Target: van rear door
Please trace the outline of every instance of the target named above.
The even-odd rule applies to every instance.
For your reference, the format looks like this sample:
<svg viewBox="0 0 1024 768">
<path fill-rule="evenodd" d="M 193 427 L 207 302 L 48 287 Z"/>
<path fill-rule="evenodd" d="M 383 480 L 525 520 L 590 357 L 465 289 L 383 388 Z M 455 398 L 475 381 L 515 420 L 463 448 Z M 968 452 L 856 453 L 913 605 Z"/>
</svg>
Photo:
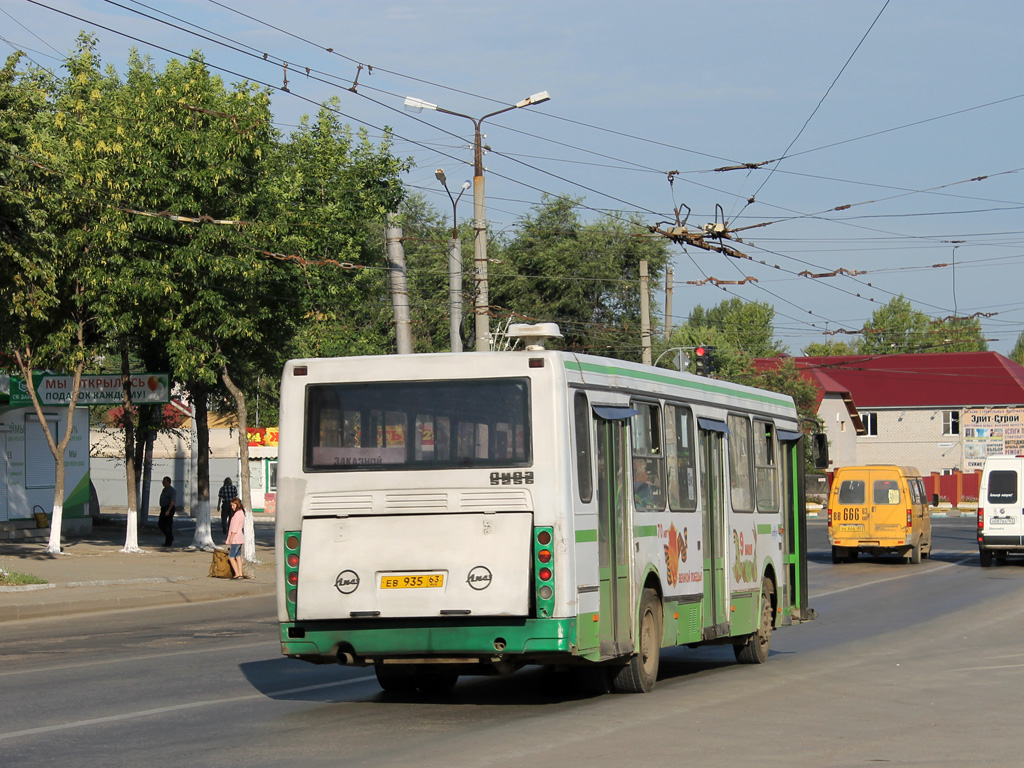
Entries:
<svg viewBox="0 0 1024 768">
<path fill-rule="evenodd" d="M 996 543 L 1020 546 L 1022 533 L 1022 504 L 1019 494 L 1019 479 L 1017 469 L 1007 466 L 1008 462 L 1003 462 L 1003 468 L 989 470 L 987 480 L 986 497 L 983 501 L 984 509 L 983 528 L 987 543 Z"/>
<path fill-rule="evenodd" d="M 833 536 L 849 546 L 848 542 L 857 542 L 866 536 L 866 525 L 869 515 L 866 473 L 858 473 L 857 476 L 841 480 L 832 510 Z"/>
<path fill-rule="evenodd" d="M 878 467 L 871 470 L 869 474 L 870 511 L 866 525 L 865 538 L 877 541 L 882 546 L 891 546 L 894 539 L 904 540 L 907 521 L 907 511 L 911 502 L 903 485 L 899 471 L 895 468 Z"/>
</svg>

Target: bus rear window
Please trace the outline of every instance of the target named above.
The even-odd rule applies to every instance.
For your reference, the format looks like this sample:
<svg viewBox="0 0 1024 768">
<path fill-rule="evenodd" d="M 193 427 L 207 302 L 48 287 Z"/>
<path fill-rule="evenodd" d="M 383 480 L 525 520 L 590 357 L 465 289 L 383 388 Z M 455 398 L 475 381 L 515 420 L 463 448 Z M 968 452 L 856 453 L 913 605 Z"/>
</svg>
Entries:
<svg viewBox="0 0 1024 768">
<path fill-rule="evenodd" d="M 465 381 L 344 383 L 311 385 L 307 389 L 304 463 L 306 471 L 377 469 L 427 469 L 464 467 L 522 466 L 531 463 L 529 404 L 529 387 L 527 378 Z"/>
<path fill-rule="evenodd" d="M 1012 504 L 1017 502 L 1017 472 L 1013 470 L 992 470 L 989 475 L 988 483 L 987 502 L 993 504 Z"/>
</svg>

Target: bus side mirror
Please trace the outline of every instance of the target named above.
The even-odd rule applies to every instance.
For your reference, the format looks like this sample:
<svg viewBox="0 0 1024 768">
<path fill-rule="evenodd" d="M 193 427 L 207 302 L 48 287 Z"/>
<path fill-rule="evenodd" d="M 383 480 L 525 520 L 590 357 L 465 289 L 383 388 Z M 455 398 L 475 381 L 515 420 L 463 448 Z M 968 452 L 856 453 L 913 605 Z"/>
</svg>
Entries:
<svg viewBox="0 0 1024 768">
<path fill-rule="evenodd" d="M 939 494 L 937 493 L 933 493 L 932 498 L 931 506 L 937 508 L 939 504 Z"/>
<path fill-rule="evenodd" d="M 828 441 L 827 434 L 823 432 L 811 434 L 812 445 L 811 443 L 813 465 L 817 469 L 826 469 L 829 465 L 829 460 Z"/>
</svg>

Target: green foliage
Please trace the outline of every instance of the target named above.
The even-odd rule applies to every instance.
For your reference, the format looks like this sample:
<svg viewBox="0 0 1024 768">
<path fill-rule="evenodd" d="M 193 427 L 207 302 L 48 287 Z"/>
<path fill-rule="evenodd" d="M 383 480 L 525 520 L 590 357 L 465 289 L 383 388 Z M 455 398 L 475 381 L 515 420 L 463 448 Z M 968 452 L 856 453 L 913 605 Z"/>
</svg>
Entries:
<svg viewBox="0 0 1024 768">
<path fill-rule="evenodd" d="M 839 356 L 845 356 L 858 354 L 856 342 L 840 341 L 830 340 L 825 342 L 817 342 L 808 344 L 802 351 L 802 355 L 812 357 Z"/>
<path fill-rule="evenodd" d="M 640 360 L 640 261 L 647 260 L 650 285 L 656 285 L 670 257 L 665 240 L 639 237 L 647 229 L 638 221 L 627 221 L 620 217 L 607 215 L 592 223 L 584 223 L 576 210 L 579 200 L 547 197 L 519 225 L 517 234 L 505 243 L 499 264 L 489 266 L 491 304 L 499 318 L 511 316 L 530 322 L 550 321 L 559 323 L 565 348 L 633 360 Z"/>
<path fill-rule="evenodd" d="M 1019 336 L 1013 349 L 1009 354 L 1010 359 L 1020 364 L 1024 365 L 1024 331 Z"/>
<path fill-rule="evenodd" d="M 341 356 L 379 353 L 391 346 L 391 305 L 386 270 L 367 266 L 383 262 L 383 236 L 387 213 L 397 211 L 404 195 L 398 176 L 410 166 L 392 156 L 390 133 L 375 147 L 362 129 L 357 134 L 338 120 L 336 97 L 323 107 L 312 124 L 306 116 L 287 142 L 277 143 L 270 158 L 267 183 L 261 193 L 267 220 L 274 222 L 263 231 L 264 236 L 275 243 L 276 250 L 299 255 L 305 263 L 300 277 L 302 290 L 299 306 L 302 319 L 292 350 L 296 356 Z"/>
<path fill-rule="evenodd" d="M 972 351 L 986 351 L 988 347 L 983 337 L 979 318 L 949 318 L 933 321 L 923 312 L 913 309 L 912 304 L 901 294 L 873 313 L 872 318 L 864 325 L 862 337 L 856 347 L 859 354 L 887 354 Z"/>
<path fill-rule="evenodd" d="M 728 380 L 737 380 L 749 367 L 749 360 L 754 357 L 771 357 L 783 354 L 786 348 L 774 338 L 774 308 L 763 302 L 744 302 L 737 298 L 730 298 L 707 310 L 698 305 L 692 310 L 686 322 L 673 330 L 670 339 L 664 348 L 705 346 L 712 348 L 716 371 L 716 377 Z M 693 358 L 691 353 L 690 370 L 693 371 Z"/>
</svg>

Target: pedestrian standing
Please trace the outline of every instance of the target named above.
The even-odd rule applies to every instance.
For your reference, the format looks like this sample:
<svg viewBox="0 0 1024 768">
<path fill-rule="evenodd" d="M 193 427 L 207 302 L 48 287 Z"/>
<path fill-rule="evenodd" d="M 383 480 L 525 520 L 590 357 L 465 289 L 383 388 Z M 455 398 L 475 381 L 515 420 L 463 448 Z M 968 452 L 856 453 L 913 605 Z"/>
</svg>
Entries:
<svg viewBox="0 0 1024 768">
<path fill-rule="evenodd" d="M 230 501 L 232 512 L 226 542 L 229 547 L 228 559 L 232 570 L 232 579 L 245 579 L 242 562 L 242 549 L 244 542 L 244 532 L 245 511 L 240 499 L 236 497 Z"/>
<path fill-rule="evenodd" d="M 176 508 L 176 493 L 171 483 L 171 477 L 165 476 L 162 481 L 163 487 L 159 500 L 160 510 L 158 521 L 159 530 L 164 534 L 165 538 L 164 547 L 173 547 L 173 518 Z"/>
<path fill-rule="evenodd" d="M 226 535 L 228 531 L 229 522 L 233 512 L 231 504 L 232 500 L 238 497 L 239 493 L 229 477 L 226 477 L 218 493 L 218 501 L 221 513 L 222 533 Z"/>
</svg>

